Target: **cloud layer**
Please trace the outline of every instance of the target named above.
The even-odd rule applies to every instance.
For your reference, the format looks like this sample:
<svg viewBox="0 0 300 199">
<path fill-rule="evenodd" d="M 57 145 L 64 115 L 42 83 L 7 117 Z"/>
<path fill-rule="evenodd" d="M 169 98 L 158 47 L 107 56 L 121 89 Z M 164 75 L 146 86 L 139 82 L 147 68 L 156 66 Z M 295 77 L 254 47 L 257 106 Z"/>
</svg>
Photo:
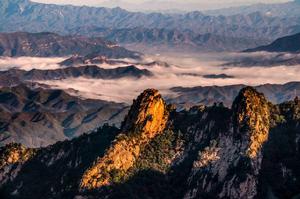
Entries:
<svg viewBox="0 0 300 199">
<path fill-rule="evenodd" d="M 48 58 L 28 57 L 20 57 L 16 58 L 6 57 L 0 57 L 0 70 L 2 71 L 14 68 L 19 69 L 25 70 L 27 71 L 33 69 L 41 69 L 45 70 L 56 69 L 62 67 L 57 63 L 61 62 L 67 58 Z"/>
<path fill-rule="evenodd" d="M 94 98 L 112 101 L 131 103 L 132 100 L 141 92 L 147 88 L 155 88 L 160 90 L 164 96 L 177 95 L 169 90 L 170 88 L 180 86 L 184 87 L 205 86 L 219 85 L 219 86 L 236 84 L 257 85 L 269 83 L 283 84 L 292 81 L 300 81 L 300 66 L 286 66 L 266 67 L 262 66 L 250 67 L 243 67 L 219 66 L 224 62 L 220 61 L 226 56 L 234 56 L 227 54 L 203 54 L 198 56 L 192 55 L 172 55 L 153 57 L 148 57 L 147 61 L 158 59 L 172 63 L 170 67 L 158 65 L 151 66 L 139 65 L 136 66 L 142 69 L 146 68 L 155 74 L 153 77 L 144 77 L 138 80 L 136 79 L 124 78 L 116 80 L 88 79 L 86 78 L 68 79 L 61 81 L 44 81 L 39 83 L 50 85 L 56 88 L 78 90 L 78 93 L 72 93 L 77 95 L 79 94 L 87 98 Z M 111 68 L 111 66 L 103 65 L 104 68 Z M 226 78 L 219 78 L 220 77 L 225 75 L 229 76 Z M 211 78 L 215 76 L 218 78 Z"/>
<path fill-rule="evenodd" d="M 229 54 L 223 53 L 217 54 L 197 54 L 193 55 L 189 54 L 171 54 L 151 56 L 147 56 L 143 62 L 148 63 L 156 60 L 168 62 L 170 66 L 159 64 L 149 65 L 134 63 L 139 69 L 147 69 L 154 73 L 154 77 L 143 77 L 139 79 L 124 78 L 111 80 L 81 78 L 60 80 L 43 81 L 39 82 L 53 87 L 63 89 L 74 95 L 80 95 L 86 98 L 93 98 L 111 101 L 131 103 L 136 96 L 145 89 L 150 88 L 155 88 L 160 90 L 163 95 L 167 97 L 176 95 L 176 93 L 171 92 L 169 88 L 180 86 L 184 87 L 205 86 L 220 85 L 218 86 L 237 84 L 257 85 L 269 83 L 283 84 L 292 81 L 300 81 L 300 69 L 299 65 L 291 66 L 273 66 L 269 67 L 261 66 L 250 67 L 238 66 L 221 66 L 225 60 L 235 60 L 247 56 L 252 58 L 256 56 L 272 57 L 277 55 L 271 54 L 241 54 L 233 53 Z M 38 69 L 49 70 L 61 67 L 57 64 L 66 58 L 43 58 L 21 57 L 19 58 L 0 58 L 0 70 L 7 70 L 11 68 L 16 68 L 25 70 Z M 113 65 L 104 64 L 98 66 L 104 68 L 111 68 L 118 67 L 121 65 Z"/>
</svg>

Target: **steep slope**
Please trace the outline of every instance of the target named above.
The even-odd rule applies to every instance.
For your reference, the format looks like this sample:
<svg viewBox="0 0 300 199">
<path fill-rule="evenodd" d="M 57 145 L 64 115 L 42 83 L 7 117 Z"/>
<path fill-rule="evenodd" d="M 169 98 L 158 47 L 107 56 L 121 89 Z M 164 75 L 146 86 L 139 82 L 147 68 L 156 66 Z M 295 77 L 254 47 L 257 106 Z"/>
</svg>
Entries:
<svg viewBox="0 0 300 199">
<path fill-rule="evenodd" d="M 300 46 L 299 48 L 300 40 L 300 33 L 296 34 L 280 38 L 276 40 L 272 43 L 268 45 L 246 50 L 245 52 L 254 52 L 258 51 L 277 52 L 289 52 L 296 53 L 300 51 Z"/>
<path fill-rule="evenodd" d="M 262 155 L 261 151 L 263 143 L 268 139 L 269 125 L 270 121 L 269 116 L 269 106 L 263 96 L 251 88 L 246 88 L 241 91 L 233 104 L 232 111 L 233 111 L 232 122 L 232 127 L 228 126 L 224 133 L 220 132 L 220 134 L 213 138 L 208 138 L 206 147 L 199 151 L 197 159 L 193 162 L 193 166 L 188 181 L 189 189 L 185 194 L 185 198 L 200 198 L 204 197 L 221 198 L 254 198 L 257 193 L 257 177 L 259 173 Z"/>
<path fill-rule="evenodd" d="M 98 100 L 86 100 L 71 96 L 61 90 L 53 90 L 38 88 L 31 88 L 22 84 L 15 87 L 0 89 L 0 125 L 0 146 L 13 142 L 21 143 L 28 147 L 37 147 L 46 146 L 55 142 L 73 138 L 92 130 L 106 123 L 114 124 L 118 126 L 122 121 L 128 110 L 125 104 L 120 104 Z"/>
<path fill-rule="evenodd" d="M 11 158 L 14 151 L 24 151 L 23 146 L 8 145 L 5 149 L 1 149 L 0 159 L 6 166 L 0 168 L 1 187 L 0 196 L 3 198 L 9 198 L 13 197 L 22 198 L 35 198 L 38 196 L 42 196 L 48 198 L 72 198 L 77 191 L 78 193 L 79 180 L 83 173 L 92 163 L 97 157 L 103 155 L 105 151 L 118 133 L 118 129 L 111 127 L 105 126 L 88 135 L 84 135 L 71 141 L 65 142 L 60 142 L 52 146 L 46 148 L 42 148 L 31 152 L 29 157 L 29 152 L 25 153 L 28 156 L 28 161 L 24 163 L 24 157 L 20 156 L 12 165 L 9 160 Z M 26 184 L 26 188 L 16 189 L 16 184 Z M 11 191 L 15 192 L 14 196 L 7 193 Z M 9 176 L 6 174 L 14 174 L 13 176 Z M 24 153 L 17 153 L 21 155 Z"/>
<path fill-rule="evenodd" d="M 123 124 L 122 129 L 124 133 L 119 136 L 115 142 L 102 158 L 96 161 L 94 165 L 86 171 L 82 178 L 81 185 L 80 185 L 82 189 L 94 189 L 109 185 L 114 181 L 113 175 L 117 175 L 121 178 L 126 175 L 127 171 L 132 168 L 136 160 L 140 155 L 141 148 L 157 135 L 161 133 L 165 129 L 168 118 L 168 113 L 166 105 L 157 90 L 146 90 L 141 94 L 133 104 Z"/>
<path fill-rule="evenodd" d="M 195 107 L 188 111 L 175 112 L 170 105 L 168 108 L 156 90 L 147 90 L 140 95 L 134 103 L 120 130 L 106 126 L 94 133 L 82 136 L 73 140 L 58 143 L 52 146 L 35 150 L 25 148 L 19 145 L 11 145 L 1 148 L 0 155 L 3 164 L 0 170 L 0 193 L 6 198 L 81 198 L 85 199 L 102 198 L 114 199 L 119 198 L 137 198 L 178 199 L 185 198 L 236 199 L 295 198 L 300 195 L 299 150 L 299 118 L 300 103 L 298 99 L 277 105 L 270 104 L 262 94 L 249 86 L 240 91 L 230 109 L 220 105 Z"/>
<path fill-rule="evenodd" d="M 136 58 L 139 56 L 138 53 L 133 52 L 119 46 L 113 43 L 105 41 L 101 38 L 89 38 L 82 36 L 63 36 L 53 33 L 43 32 L 45 33 L 36 33 L 16 32 L 14 33 L 0 33 L 0 56 L 8 56 L 15 57 L 22 56 L 45 57 L 51 57 L 66 56 L 74 54 L 85 55 L 92 53 L 96 53 L 102 56 L 113 58 L 124 58 L 128 57 L 132 58 Z"/>
</svg>

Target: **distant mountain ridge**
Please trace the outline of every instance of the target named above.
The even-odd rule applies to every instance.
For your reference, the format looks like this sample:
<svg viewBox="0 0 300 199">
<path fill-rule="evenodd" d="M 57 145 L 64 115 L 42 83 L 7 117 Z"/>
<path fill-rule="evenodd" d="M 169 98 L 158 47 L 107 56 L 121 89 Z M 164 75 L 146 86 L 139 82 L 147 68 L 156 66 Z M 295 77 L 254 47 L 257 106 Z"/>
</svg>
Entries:
<svg viewBox="0 0 300 199">
<path fill-rule="evenodd" d="M 96 37 L 90 38 L 82 36 L 63 36 L 53 33 L 48 32 L 36 33 L 16 32 L 14 33 L 0 33 L 0 56 L 6 56 L 15 57 L 22 56 L 45 57 L 50 57 L 67 56 L 75 54 L 82 55 L 86 55 L 92 53 L 97 53 L 97 54 L 111 58 L 123 58 L 127 57 L 131 58 L 135 58 L 139 57 L 139 53 L 133 52 L 121 47 L 114 43 L 106 41 L 102 38 Z"/>
<path fill-rule="evenodd" d="M 116 30 L 122 29 L 131 32 L 137 28 L 147 28 L 143 34 L 147 34 L 149 31 L 166 28 L 169 30 L 187 30 L 196 33 L 199 35 L 212 34 L 222 38 L 214 48 L 217 49 L 221 46 L 223 42 L 227 42 L 231 38 L 245 38 L 244 46 L 249 45 L 245 48 L 250 48 L 254 46 L 248 40 L 260 41 L 264 44 L 276 38 L 290 34 L 293 34 L 300 31 L 300 24 L 299 26 L 300 17 L 296 16 L 283 18 L 274 16 L 268 16 L 259 12 L 253 12 L 246 14 L 242 14 L 227 16 L 209 16 L 197 11 L 184 14 L 172 14 L 129 12 L 119 8 L 113 8 L 115 9 L 72 6 L 63 6 L 48 4 L 35 3 L 23 0 L 17 1 L 6 1 L 0 5 L 1 14 L 0 19 L 0 31 L 4 32 L 21 31 L 38 32 L 42 31 L 55 32 L 61 34 L 71 34 L 69 33 L 83 34 L 82 29 L 96 28 L 112 30 L 107 34 L 110 39 L 116 40 L 120 37 L 117 35 L 113 36 Z M 97 30 L 92 34 L 97 37 Z M 199 40 L 200 46 L 202 41 L 205 46 L 204 41 Z M 236 42 L 232 41 L 235 47 Z M 162 44 L 168 40 L 166 38 Z M 126 40 L 127 43 L 131 40 Z M 227 49 L 233 49 L 233 47 Z"/>
<path fill-rule="evenodd" d="M 0 88 L 0 146 L 13 142 L 21 143 L 26 146 L 33 147 L 47 146 L 56 142 L 73 138 L 93 130 L 98 127 L 108 123 L 113 125 L 119 126 L 125 116 L 127 109 L 125 104 L 110 102 L 100 100 L 84 99 L 72 96 L 61 90 L 31 87 L 31 85 L 21 84 L 14 87 L 4 87 Z"/>
<path fill-rule="evenodd" d="M 246 6 L 241 6 L 226 8 L 221 9 L 204 11 L 205 14 L 212 15 L 222 15 L 227 16 L 231 15 L 244 14 L 248 14 L 253 12 L 257 12 L 257 11 L 269 16 L 288 17 L 295 16 L 299 16 L 300 14 L 300 4 L 299 0 L 293 0 L 295 1 L 291 1 L 279 3 L 262 3 Z"/>
<path fill-rule="evenodd" d="M 289 52 L 296 53 L 300 52 L 300 33 L 295 34 L 277 39 L 269 45 L 257 47 L 257 48 L 245 50 L 245 52 L 268 51 L 266 52 Z"/>
<path fill-rule="evenodd" d="M 181 49 L 179 50 L 186 49 L 187 52 L 192 51 L 223 51 L 227 50 L 232 51 L 242 50 L 246 47 L 252 46 L 254 47 L 262 43 L 266 43 L 266 39 L 259 39 L 224 36 L 210 33 L 200 34 L 190 30 L 174 29 L 169 29 L 168 27 L 162 28 L 144 28 L 140 27 L 134 28 L 116 29 L 112 29 L 92 27 L 82 27 L 71 31 L 73 34 L 96 35 L 100 36 L 108 40 L 123 44 L 129 44 L 130 46 L 135 45 L 142 45 L 146 48 L 153 48 L 157 47 L 159 49 L 160 46 L 164 46 L 170 49 Z"/>
<path fill-rule="evenodd" d="M 101 68 L 95 65 L 86 65 L 88 66 L 71 67 L 49 70 L 44 70 L 34 69 L 27 71 L 16 69 L 12 69 L 5 71 L 0 71 L 0 86 L 9 86 L 16 85 L 20 83 L 29 82 L 39 81 L 54 80 L 61 80 L 71 78 L 79 78 L 102 79 L 106 79 L 133 78 L 149 77 L 153 75 L 151 72 L 145 69 L 138 69 L 136 66 L 132 65 L 122 67 L 118 67 L 110 69 Z"/>
<path fill-rule="evenodd" d="M 189 108 L 196 105 L 213 105 L 214 103 L 218 103 L 222 102 L 224 106 L 230 107 L 235 97 L 238 93 L 240 89 L 246 87 L 246 85 L 239 84 L 241 85 L 217 86 L 201 86 L 189 88 L 177 87 L 170 89 L 178 95 L 176 97 L 168 98 L 167 102 L 176 104 L 180 108 Z M 254 87 L 256 89 L 260 92 L 264 94 L 269 101 L 273 103 L 281 103 L 285 101 L 293 100 L 296 96 L 300 94 L 300 82 L 291 82 L 284 84 L 265 84 Z"/>
</svg>

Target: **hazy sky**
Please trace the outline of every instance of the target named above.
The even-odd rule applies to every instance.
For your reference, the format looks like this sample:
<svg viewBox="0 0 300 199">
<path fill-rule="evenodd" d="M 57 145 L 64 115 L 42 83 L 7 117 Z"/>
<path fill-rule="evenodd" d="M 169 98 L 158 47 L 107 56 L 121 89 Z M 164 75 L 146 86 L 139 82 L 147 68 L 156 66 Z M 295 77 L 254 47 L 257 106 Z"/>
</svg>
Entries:
<svg viewBox="0 0 300 199">
<path fill-rule="evenodd" d="M 286 2 L 290 0 L 33 0 L 33 1 L 46 3 L 65 4 L 83 5 L 100 6 L 114 7 L 118 6 L 129 9 L 134 10 L 141 10 L 166 9 L 195 10 L 203 10 L 221 8 L 235 6 L 246 5 L 260 3 L 275 3 Z"/>
</svg>

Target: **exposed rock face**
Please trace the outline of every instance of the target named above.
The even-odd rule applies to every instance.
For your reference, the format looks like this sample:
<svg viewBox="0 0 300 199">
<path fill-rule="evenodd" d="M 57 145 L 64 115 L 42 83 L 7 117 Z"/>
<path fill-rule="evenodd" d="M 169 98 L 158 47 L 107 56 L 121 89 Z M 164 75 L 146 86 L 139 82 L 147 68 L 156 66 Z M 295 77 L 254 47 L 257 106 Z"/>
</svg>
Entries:
<svg viewBox="0 0 300 199">
<path fill-rule="evenodd" d="M 17 176 L 18 170 L 19 172 L 18 167 L 26 162 L 31 159 L 35 155 L 37 150 L 35 149 L 29 149 L 25 147 L 20 144 L 16 144 L 12 143 L 13 144 L 9 144 L 5 147 L 1 147 L 0 150 L 0 185 L 1 185 L 12 179 Z"/>
<path fill-rule="evenodd" d="M 119 136 L 111 147 L 107 152 L 104 157 L 100 158 L 91 168 L 86 171 L 82 178 L 81 185 L 80 185 L 82 189 L 95 189 L 113 183 L 113 175 L 118 175 L 123 176 L 127 170 L 132 167 L 139 156 L 140 155 L 141 147 L 149 142 L 153 138 L 164 130 L 166 126 L 168 118 L 168 111 L 165 103 L 158 91 L 153 89 L 148 89 L 141 94 L 134 102 L 124 123 L 122 129 L 124 133 Z"/>
<path fill-rule="evenodd" d="M 28 149 L 23 146 L 20 144 L 10 144 L 5 147 L 0 149 L 1 150 L 0 155 L 1 153 L 0 160 L 0 168 L 1 170 L 4 166 L 12 164 L 15 164 L 19 162 L 25 162 L 33 156 L 36 150 L 32 149 Z"/>
<path fill-rule="evenodd" d="M 88 135 L 86 134 L 72 140 L 63 142 L 57 142 L 56 144 L 36 150 L 30 149 L 26 149 L 18 144 L 11 144 L 4 147 L 0 148 L 0 158 L 6 160 L 9 156 L 4 154 L 17 154 L 18 158 L 14 158 L 14 161 L 0 168 L 0 194 L 1 198 L 41 198 L 42 196 L 46 198 L 72 198 L 69 196 L 76 193 L 78 189 L 80 180 L 84 172 L 93 162 L 97 157 L 102 156 L 117 134 L 119 130 L 114 127 L 110 127 L 106 125 L 93 132 Z M 34 150 L 34 154 L 30 152 Z"/>
<path fill-rule="evenodd" d="M 131 132 L 129 133 L 139 132 L 142 136 L 142 138 L 146 138 L 150 139 L 157 135 L 157 132 L 161 132 L 165 127 L 168 116 L 166 104 L 157 90 L 152 89 L 148 89 L 143 92 L 134 102 L 129 113 L 124 122 L 122 128 L 123 132 Z"/>
<path fill-rule="evenodd" d="M 7 146 L 0 150 L 0 157 L 9 157 L 2 154 L 15 154 L 11 160 L 12 164 L 6 165 L 0 171 L 0 195 L 6 198 L 61 198 L 100 199 L 139 198 L 168 199 L 253 199 L 293 199 L 299 197 L 300 183 L 300 124 L 300 103 L 298 99 L 277 105 L 269 104 L 264 96 L 252 88 L 248 87 L 241 90 L 234 102 L 231 109 L 220 105 L 196 107 L 188 111 L 169 111 L 157 90 L 148 90 L 141 94 L 134 103 L 120 130 L 106 126 L 95 133 L 85 135 L 70 141 L 60 142 L 52 146 L 39 149 L 32 158 L 22 160 L 23 149 L 17 147 L 17 154 L 13 147 Z"/>
<path fill-rule="evenodd" d="M 268 138 L 269 129 L 270 125 L 270 112 L 268 103 L 263 94 L 259 93 L 254 89 L 250 87 L 245 87 L 247 88 L 242 89 L 240 93 L 236 99 L 233 104 L 233 113 L 234 113 L 233 117 L 235 128 L 235 134 L 243 139 L 243 142 L 246 142 L 248 146 L 246 153 L 250 158 L 255 158 L 259 152 L 263 144 Z M 246 130 L 247 134 L 244 134 Z"/>
<path fill-rule="evenodd" d="M 270 122 L 270 113 L 267 101 L 264 96 L 251 87 L 247 87 L 242 89 L 233 104 L 232 109 L 233 113 L 232 118 L 232 125 L 229 125 L 225 132 L 219 132 L 216 138 L 207 140 L 208 144 L 205 148 L 199 151 L 199 156 L 193 164 L 192 172 L 188 180 L 191 189 L 185 194 L 185 198 L 198 198 L 210 196 L 214 198 L 229 198 L 233 199 L 248 198 L 254 198 L 257 193 L 258 176 L 261 165 L 261 149 L 263 144 L 267 141 L 268 137 Z"/>
</svg>

